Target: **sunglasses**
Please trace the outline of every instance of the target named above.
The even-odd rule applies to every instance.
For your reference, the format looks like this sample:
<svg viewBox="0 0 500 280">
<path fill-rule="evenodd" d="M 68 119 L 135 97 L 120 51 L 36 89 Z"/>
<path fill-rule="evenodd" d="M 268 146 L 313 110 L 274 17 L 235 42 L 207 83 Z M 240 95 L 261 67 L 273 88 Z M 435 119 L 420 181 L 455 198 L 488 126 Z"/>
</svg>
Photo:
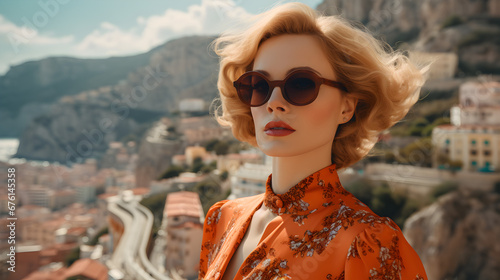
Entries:
<svg viewBox="0 0 500 280">
<path fill-rule="evenodd" d="M 335 81 L 326 79 L 309 70 L 301 69 L 292 72 L 286 76 L 285 80 L 277 80 L 271 81 L 262 73 L 255 71 L 246 72 L 236 80 L 233 84 L 237 91 L 238 97 L 243 103 L 252 107 L 257 107 L 266 103 L 269 99 L 275 87 L 280 87 L 283 96 L 286 101 L 292 105 L 301 106 L 307 105 L 311 103 L 317 98 L 320 86 L 323 84 L 337 88 L 346 92 L 348 92 L 347 88 L 342 83 Z"/>
</svg>

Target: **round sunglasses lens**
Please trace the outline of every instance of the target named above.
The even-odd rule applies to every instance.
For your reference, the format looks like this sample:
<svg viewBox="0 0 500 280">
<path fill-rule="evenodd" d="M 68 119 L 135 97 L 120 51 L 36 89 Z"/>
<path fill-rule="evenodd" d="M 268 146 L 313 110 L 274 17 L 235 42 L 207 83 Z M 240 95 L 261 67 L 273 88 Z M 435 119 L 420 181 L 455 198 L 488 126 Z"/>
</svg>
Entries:
<svg viewBox="0 0 500 280">
<path fill-rule="evenodd" d="M 267 81 L 263 78 L 257 75 L 248 75 L 242 79 L 239 88 L 240 97 L 244 103 L 254 106 L 259 106 L 263 104 L 268 94 L 269 89 L 269 85 Z"/>
<path fill-rule="evenodd" d="M 313 78 L 310 74 L 304 73 L 298 73 L 298 74 L 291 76 L 287 81 L 285 85 L 286 94 L 290 100 L 294 103 L 298 105 L 303 105 L 308 104 L 315 100 L 317 95 L 316 88 L 316 84 Z"/>
</svg>

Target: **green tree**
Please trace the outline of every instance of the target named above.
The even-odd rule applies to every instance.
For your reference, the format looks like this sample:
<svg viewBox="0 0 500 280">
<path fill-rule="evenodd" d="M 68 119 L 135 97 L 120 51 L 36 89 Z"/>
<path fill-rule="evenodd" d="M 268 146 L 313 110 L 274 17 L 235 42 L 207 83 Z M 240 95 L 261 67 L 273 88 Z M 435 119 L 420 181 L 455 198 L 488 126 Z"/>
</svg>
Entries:
<svg viewBox="0 0 500 280">
<path fill-rule="evenodd" d="M 407 218 L 411 216 L 412 214 L 416 212 L 422 207 L 419 202 L 413 199 L 406 199 L 406 202 L 402 208 L 400 213 L 395 220 L 396 223 L 402 228 Z"/>
<path fill-rule="evenodd" d="M 224 170 L 220 175 L 220 180 L 223 181 L 227 180 L 227 179 L 229 176 L 229 172 L 226 170 Z"/>
<path fill-rule="evenodd" d="M 455 191 L 458 189 L 458 184 L 455 182 L 448 181 L 443 183 L 442 183 L 434 187 L 430 193 L 431 199 L 432 200 L 434 201 L 435 200 L 441 196 L 450 192 Z"/>
<path fill-rule="evenodd" d="M 500 194 L 500 181 L 498 181 L 494 183 L 493 190 L 494 193 Z"/>
<path fill-rule="evenodd" d="M 383 183 L 383 184 L 375 189 L 373 193 L 372 203 L 372 210 L 379 215 L 385 217 L 389 217 L 394 220 L 401 214 L 401 211 L 406 202 L 406 197 L 395 193 L 391 191 L 387 183 Z"/>
<path fill-rule="evenodd" d="M 195 157 L 191 166 L 191 172 L 197 173 L 201 171 L 201 170 L 204 166 L 204 165 L 203 161 L 201 157 Z"/>
<path fill-rule="evenodd" d="M 375 187 L 375 186 L 371 181 L 364 179 L 359 179 L 347 184 L 346 185 L 346 189 L 350 192 L 363 203 L 370 207 L 371 205 L 373 195 L 373 191 Z"/>
<path fill-rule="evenodd" d="M 400 163 L 428 167 L 432 167 L 432 157 L 433 147 L 432 142 L 430 137 L 426 137 L 418 140 L 408 145 L 400 150 L 399 157 L 397 158 Z"/>
<path fill-rule="evenodd" d="M 447 17 L 443 22 L 441 26 L 442 29 L 459 25 L 463 23 L 463 21 L 460 16 L 454 15 L 450 15 L 452 16 Z"/>
<path fill-rule="evenodd" d="M 108 227 L 104 227 L 95 235 L 94 236 L 88 243 L 88 245 L 94 246 L 98 243 L 98 239 L 102 236 L 109 233 L 109 231 Z"/>
<path fill-rule="evenodd" d="M 154 218 L 153 223 L 153 227 L 152 232 L 153 238 L 157 236 L 157 233 L 161 225 L 161 221 L 163 218 L 163 214 L 165 206 L 166 198 L 169 192 L 164 192 L 152 195 L 143 198 L 139 203 L 148 208 L 152 213 Z"/>
<path fill-rule="evenodd" d="M 65 263 L 66 267 L 68 267 L 72 265 L 73 263 L 79 259 L 80 259 L 80 247 L 78 246 L 71 251 L 67 257 L 66 256 Z"/>
<path fill-rule="evenodd" d="M 160 177 L 159 179 L 166 179 L 176 177 L 180 175 L 180 173 L 185 172 L 185 168 L 182 167 L 177 165 L 170 165 L 163 173 Z"/>
</svg>

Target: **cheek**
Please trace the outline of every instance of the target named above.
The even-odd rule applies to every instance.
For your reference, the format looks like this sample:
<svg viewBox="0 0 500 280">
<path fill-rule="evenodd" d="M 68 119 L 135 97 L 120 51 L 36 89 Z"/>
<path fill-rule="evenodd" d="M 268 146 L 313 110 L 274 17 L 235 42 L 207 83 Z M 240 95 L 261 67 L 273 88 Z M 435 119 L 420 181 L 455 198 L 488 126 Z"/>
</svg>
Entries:
<svg viewBox="0 0 500 280">
<path fill-rule="evenodd" d="M 324 103 L 319 105 L 322 105 L 320 106 L 316 106 L 313 108 L 311 108 L 310 112 L 306 115 L 308 119 L 308 121 L 311 125 L 320 126 L 335 126 L 336 116 L 338 112 L 337 112 L 336 108 L 333 108 L 333 106 L 327 106 L 328 103 Z"/>
<path fill-rule="evenodd" d="M 260 107 L 251 107 L 251 113 L 253 121 L 254 126 L 257 131 L 257 128 L 261 123 L 265 112 L 262 112 L 263 106 Z"/>
<path fill-rule="evenodd" d="M 258 108 L 256 107 L 251 107 L 251 115 L 255 125 L 256 124 L 258 123 L 259 116 L 258 112 Z"/>
</svg>

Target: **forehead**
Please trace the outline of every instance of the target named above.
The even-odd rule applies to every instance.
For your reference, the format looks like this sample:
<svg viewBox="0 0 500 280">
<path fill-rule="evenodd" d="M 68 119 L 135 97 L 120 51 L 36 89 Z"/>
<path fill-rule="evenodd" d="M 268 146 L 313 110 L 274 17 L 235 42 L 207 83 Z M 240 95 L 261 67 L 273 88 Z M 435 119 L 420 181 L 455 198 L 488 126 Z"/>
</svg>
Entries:
<svg viewBox="0 0 500 280">
<path fill-rule="evenodd" d="M 318 38 L 312 35 L 301 34 L 299 35 L 286 34 L 273 37 L 263 42 L 258 51 L 254 61 L 253 70 L 262 70 L 268 72 L 271 79 L 281 79 L 285 77 L 288 70 L 293 68 L 302 67 L 309 67 L 317 71 L 325 78 L 335 78 L 335 74 L 325 53 L 321 43 Z"/>
</svg>

